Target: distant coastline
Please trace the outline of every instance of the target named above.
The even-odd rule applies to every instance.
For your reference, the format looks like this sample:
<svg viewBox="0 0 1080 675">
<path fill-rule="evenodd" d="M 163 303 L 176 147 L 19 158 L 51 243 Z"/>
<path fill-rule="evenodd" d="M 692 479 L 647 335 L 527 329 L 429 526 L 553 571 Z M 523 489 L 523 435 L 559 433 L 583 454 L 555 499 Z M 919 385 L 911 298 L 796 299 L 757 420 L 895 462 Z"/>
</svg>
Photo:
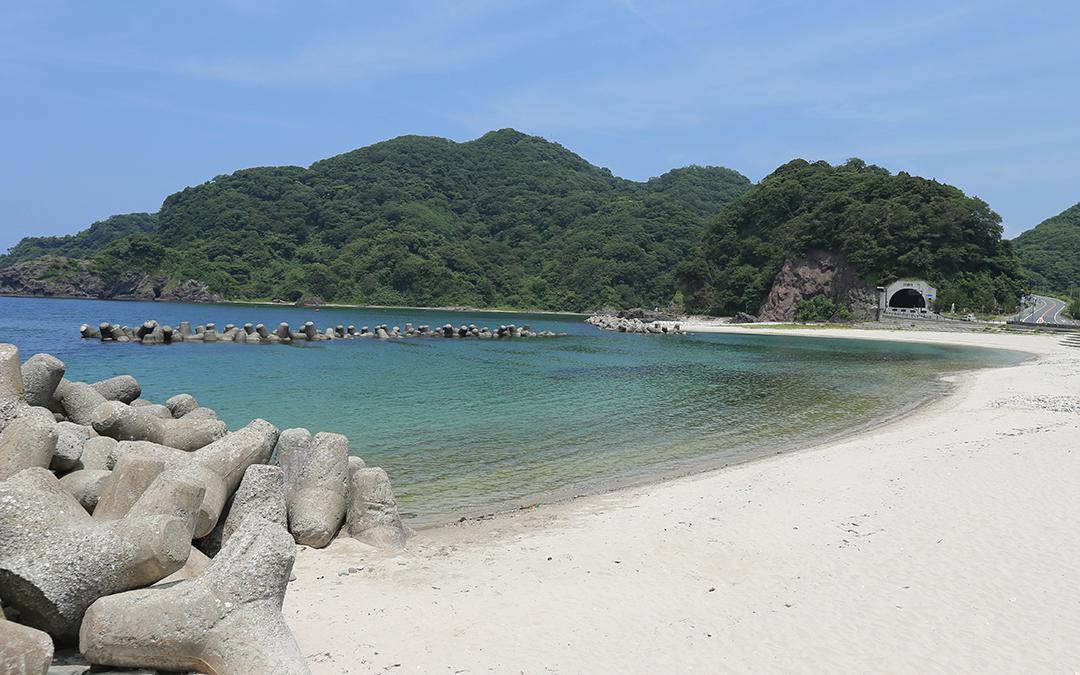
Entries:
<svg viewBox="0 0 1080 675">
<path fill-rule="evenodd" d="M 309 309 L 323 308 L 360 309 L 382 309 L 386 310 L 401 309 L 424 311 L 436 311 L 466 313 L 505 313 L 551 315 L 556 316 L 589 316 L 590 312 L 582 312 L 512 308 L 483 308 L 467 306 L 423 306 L 401 305 L 350 304 L 342 303 L 324 303 L 324 304 L 308 306 Z M 207 303 L 212 304 L 257 305 L 288 307 L 304 307 L 289 303 L 279 303 L 270 301 L 227 300 L 220 303 Z"/>
<path fill-rule="evenodd" d="M 587 317 L 591 313 L 568 311 L 512 308 L 484 308 L 465 306 L 435 306 L 389 305 L 330 303 L 307 306 L 297 305 L 293 303 L 256 300 L 227 300 L 203 301 L 170 299 L 166 300 L 134 297 L 116 297 L 106 298 L 75 295 L 44 295 L 21 293 L 0 293 L 0 297 L 21 298 L 47 300 L 81 300 L 111 302 L 139 302 L 185 304 L 273 306 L 306 309 L 332 308 L 339 309 L 382 309 L 389 310 L 400 309 L 465 313 L 505 313 Z"/>
</svg>

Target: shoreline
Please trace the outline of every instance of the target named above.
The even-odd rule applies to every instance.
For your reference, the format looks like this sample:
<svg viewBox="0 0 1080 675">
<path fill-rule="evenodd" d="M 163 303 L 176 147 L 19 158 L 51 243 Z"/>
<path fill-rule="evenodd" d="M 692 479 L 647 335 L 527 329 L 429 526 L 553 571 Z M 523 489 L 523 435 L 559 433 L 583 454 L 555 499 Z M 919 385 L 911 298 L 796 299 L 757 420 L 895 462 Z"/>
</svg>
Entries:
<svg viewBox="0 0 1080 675">
<path fill-rule="evenodd" d="M 776 334 L 910 341 L 1010 349 L 1037 355 L 1016 365 L 960 373 L 951 391 L 902 418 L 848 437 L 711 471 L 420 531 L 405 554 L 389 557 L 342 539 L 317 555 L 301 551 L 285 603 L 286 617 L 315 672 L 355 672 L 398 664 L 421 671 L 475 669 L 574 672 L 714 669 L 719 662 L 732 670 L 870 669 L 885 663 L 901 670 L 964 670 L 1006 664 L 1039 672 L 1080 663 L 1080 651 L 1072 637 L 1080 627 L 1080 585 L 1066 562 L 1080 553 L 1069 514 L 1079 511 L 1080 460 L 1072 458 L 1067 442 L 1080 432 L 1080 415 L 1045 408 L 1048 395 L 1080 400 L 1079 351 L 1061 348 L 1059 336 L 949 333 L 898 335 L 896 331 L 784 330 Z M 1010 405 L 1010 396 L 1030 403 Z M 359 626 L 364 638 L 350 640 Z"/>
<path fill-rule="evenodd" d="M 160 300 L 148 298 L 95 298 L 91 297 L 54 295 L 50 296 L 0 293 L 0 298 L 21 298 L 41 300 L 74 300 L 127 303 L 138 302 L 161 304 L 206 305 L 243 305 L 266 306 L 312 310 L 326 307 L 338 309 L 406 309 L 422 311 L 463 313 L 485 313 L 530 314 L 560 316 L 575 316 L 588 317 L 589 313 L 568 311 L 477 308 L 458 306 L 434 307 L 399 305 L 357 305 L 333 303 L 326 303 L 319 305 L 297 305 L 293 303 L 277 303 L 270 301 L 242 300 L 225 300 L 214 302 L 171 300 Z"/>
<path fill-rule="evenodd" d="M 982 369 L 941 371 L 935 373 L 935 382 L 927 385 L 944 387 L 942 392 L 925 391 L 924 395 L 903 401 L 903 406 L 891 414 L 881 414 L 854 426 L 829 433 L 819 439 L 809 436 L 794 440 L 796 446 L 789 450 L 775 450 L 737 460 L 717 463 L 718 456 L 707 455 L 685 458 L 647 467 L 639 467 L 632 473 L 624 474 L 601 483 L 579 483 L 569 488 L 555 492 L 534 493 L 505 501 L 424 519 L 405 518 L 405 522 L 416 532 L 427 532 L 468 522 L 478 522 L 508 516 L 516 512 L 560 506 L 577 500 L 619 493 L 722 471 L 771 459 L 778 456 L 805 452 L 858 437 L 897 424 L 943 401 L 955 393 L 961 378 Z M 1012 366 L 999 364 L 985 369 L 1007 368 Z"/>
</svg>

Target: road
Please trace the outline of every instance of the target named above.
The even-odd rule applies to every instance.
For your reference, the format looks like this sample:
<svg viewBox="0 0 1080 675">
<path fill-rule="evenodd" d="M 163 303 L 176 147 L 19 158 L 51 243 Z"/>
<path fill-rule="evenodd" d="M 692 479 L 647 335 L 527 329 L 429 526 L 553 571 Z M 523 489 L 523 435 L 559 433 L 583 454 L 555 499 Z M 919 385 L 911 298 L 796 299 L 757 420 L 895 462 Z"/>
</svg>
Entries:
<svg viewBox="0 0 1080 675">
<path fill-rule="evenodd" d="M 1025 323 L 1042 323 L 1050 325 L 1074 325 L 1076 323 L 1062 316 L 1067 307 L 1067 303 L 1056 298 L 1035 295 L 1031 296 L 1036 302 L 1034 307 L 1025 307 L 1018 316 L 1019 320 Z"/>
</svg>

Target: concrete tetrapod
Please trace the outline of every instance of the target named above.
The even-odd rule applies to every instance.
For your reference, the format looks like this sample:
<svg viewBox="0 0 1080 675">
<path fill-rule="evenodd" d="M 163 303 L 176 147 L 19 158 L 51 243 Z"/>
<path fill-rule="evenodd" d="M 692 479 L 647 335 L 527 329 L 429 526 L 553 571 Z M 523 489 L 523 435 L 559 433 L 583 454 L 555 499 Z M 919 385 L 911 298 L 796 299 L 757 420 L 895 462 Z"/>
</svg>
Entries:
<svg viewBox="0 0 1080 675">
<path fill-rule="evenodd" d="M 56 429 L 58 434 L 56 448 L 49 466 L 53 471 L 71 471 L 84 468 L 81 459 L 85 442 L 96 435 L 92 428 L 65 421 L 56 423 Z"/>
<path fill-rule="evenodd" d="M 7 343 L 0 343 L 0 397 L 24 399 L 24 386 L 21 369 L 18 349 L 15 345 Z"/>
<path fill-rule="evenodd" d="M 200 407 L 197 401 L 191 394 L 182 393 L 174 396 L 166 400 L 164 405 L 168 408 L 171 414 L 175 418 L 179 418 Z"/>
<path fill-rule="evenodd" d="M 87 611 L 80 632 L 79 649 L 91 664 L 207 672 L 219 675 L 286 675 L 310 672 L 280 611 L 295 556 L 295 543 L 283 527 L 253 515 L 248 516 L 203 573 L 196 578 L 167 585 L 132 591 L 98 599 Z"/>
<path fill-rule="evenodd" d="M 0 613 L 0 675 L 46 675 L 52 662 L 54 647 L 51 638 L 44 632 L 6 620 L 1 610 Z"/>
<path fill-rule="evenodd" d="M 0 481 L 27 468 L 34 467 L 48 468 L 57 449 L 58 429 L 51 413 L 45 408 L 20 406 L 19 413 L 0 432 Z"/>
<path fill-rule="evenodd" d="M 74 423 L 86 426 L 91 425 L 95 409 L 107 400 L 92 386 L 86 383 L 63 379 L 55 391 L 54 398 L 62 407 L 68 419 Z"/>
<path fill-rule="evenodd" d="M 165 515 L 127 517 L 114 522 L 104 523 L 93 520 L 47 469 L 29 468 L 0 483 L 0 586 L 4 593 L 4 601 L 19 610 L 21 622 L 49 633 L 57 640 L 75 638 L 85 609 L 100 597 L 151 584 L 184 566 L 190 547 L 190 533 L 182 519 Z"/>
<path fill-rule="evenodd" d="M 52 400 L 55 390 L 65 375 L 65 366 L 63 362 L 51 355 L 44 353 L 39 353 L 28 359 L 20 368 L 24 383 L 25 399 L 29 405 L 47 407 Z"/>
<path fill-rule="evenodd" d="M 142 408 L 128 405 L 117 401 L 109 401 L 102 404 L 93 412 L 92 425 L 97 433 L 119 440 L 143 440 L 187 451 L 194 451 L 223 437 L 228 432 L 225 423 L 218 420 L 202 419 L 166 419 Z"/>
<path fill-rule="evenodd" d="M 141 396 L 141 387 L 137 380 L 131 375 L 121 375 L 94 383 L 90 385 L 107 400 L 121 402 L 130 404 Z"/>
<path fill-rule="evenodd" d="M 119 520 L 129 513 L 132 506 L 143 494 L 165 469 L 165 462 L 160 459 L 136 455 L 120 457 L 102 487 L 93 515 L 95 520 L 104 522 Z"/>
<path fill-rule="evenodd" d="M 240 484 L 233 496 L 224 517 L 220 519 L 212 532 L 198 543 L 200 549 L 206 554 L 216 555 L 220 549 L 237 530 L 246 517 L 253 514 L 287 528 L 287 510 L 283 472 L 282 467 L 263 464 L 256 464 L 248 467 Z"/>
<path fill-rule="evenodd" d="M 350 536 L 361 541 L 382 549 L 398 550 L 403 548 L 410 531 L 403 523 L 397 508 L 389 478 L 383 469 L 375 467 L 361 467 L 352 472 L 350 478 L 349 500 L 347 514 L 347 529 Z"/>
<path fill-rule="evenodd" d="M 266 464 L 278 439 L 278 429 L 264 420 L 256 419 L 244 427 L 192 453 L 144 441 L 121 442 L 116 452 L 120 458 L 132 454 L 164 461 L 166 469 L 175 469 L 199 481 L 207 491 L 199 511 L 194 538 L 203 538 L 212 531 L 222 513 L 228 498 L 237 489 L 247 468 L 254 464 Z"/>
<path fill-rule="evenodd" d="M 296 437 L 299 443 L 282 445 L 279 456 L 286 478 L 289 528 L 297 543 L 317 548 L 326 547 L 337 533 L 344 521 L 348 491 L 348 439 L 343 435 L 331 433 L 317 433 L 309 443 L 302 442 L 307 430 L 298 430 L 304 432 Z"/>
<path fill-rule="evenodd" d="M 107 470 L 91 469 L 80 469 L 66 475 L 59 480 L 61 484 L 83 507 L 87 512 L 92 514 L 96 508 L 104 489 L 110 478 L 112 472 Z"/>
<path fill-rule="evenodd" d="M 159 515 L 173 516 L 182 520 L 188 532 L 189 543 L 195 528 L 201 504 L 206 490 L 200 482 L 178 470 L 167 470 L 158 475 L 155 479 L 130 508 L 127 517 L 147 517 Z"/>
<path fill-rule="evenodd" d="M 112 465 L 110 461 L 118 443 L 115 439 L 102 436 L 96 436 L 86 440 L 83 445 L 83 450 L 80 460 L 84 469 L 110 469 Z"/>
</svg>

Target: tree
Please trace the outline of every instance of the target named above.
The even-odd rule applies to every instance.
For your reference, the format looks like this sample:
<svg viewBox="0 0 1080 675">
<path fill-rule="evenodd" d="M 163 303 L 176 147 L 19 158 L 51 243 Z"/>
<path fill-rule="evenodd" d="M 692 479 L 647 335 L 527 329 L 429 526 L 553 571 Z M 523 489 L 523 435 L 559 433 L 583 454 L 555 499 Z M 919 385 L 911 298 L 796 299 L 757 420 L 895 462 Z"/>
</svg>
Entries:
<svg viewBox="0 0 1080 675">
<path fill-rule="evenodd" d="M 794 320 L 801 323 L 810 322 L 826 322 L 847 321 L 851 320 L 851 312 L 847 307 L 838 304 L 826 296 L 822 295 L 817 295 L 811 298 L 799 300 L 796 304 Z"/>
</svg>

